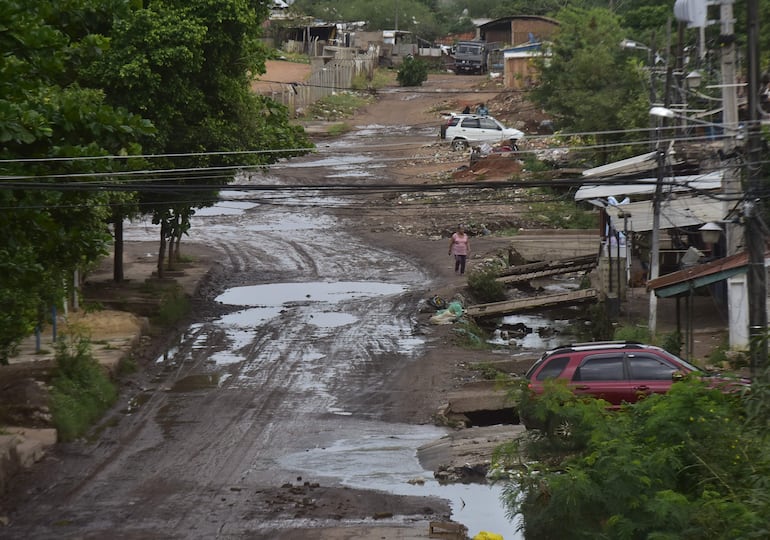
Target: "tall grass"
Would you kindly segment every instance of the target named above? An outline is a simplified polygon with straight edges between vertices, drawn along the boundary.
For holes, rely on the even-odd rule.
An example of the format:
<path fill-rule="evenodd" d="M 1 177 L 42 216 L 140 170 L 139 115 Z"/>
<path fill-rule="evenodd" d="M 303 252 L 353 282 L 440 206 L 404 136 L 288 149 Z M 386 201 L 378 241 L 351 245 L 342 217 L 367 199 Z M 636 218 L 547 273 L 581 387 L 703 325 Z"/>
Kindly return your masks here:
<path fill-rule="evenodd" d="M 52 383 L 50 406 L 54 423 L 60 441 L 70 441 L 84 434 L 93 423 L 98 420 L 117 398 L 117 390 L 105 371 L 93 357 L 90 340 L 81 333 L 76 333 L 71 335 L 64 335 L 57 343 L 56 356 L 56 367 Z"/>

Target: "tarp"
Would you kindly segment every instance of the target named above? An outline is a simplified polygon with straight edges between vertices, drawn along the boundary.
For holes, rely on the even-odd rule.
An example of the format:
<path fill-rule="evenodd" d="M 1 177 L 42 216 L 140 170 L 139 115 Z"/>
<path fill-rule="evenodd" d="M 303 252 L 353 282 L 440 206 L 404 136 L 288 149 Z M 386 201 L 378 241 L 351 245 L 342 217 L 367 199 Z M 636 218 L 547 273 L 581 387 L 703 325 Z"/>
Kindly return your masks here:
<path fill-rule="evenodd" d="M 650 196 L 654 193 L 657 181 L 655 177 L 630 180 L 626 183 L 585 184 L 578 189 L 574 198 L 577 201 L 596 199 L 604 199 L 611 197 L 629 196 L 633 199 L 641 195 Z M 681 192 L 690 190 L 703 191 L 709 191 L 721 188 L 724 171 L 716 171 L 705 174 L 668 177 L 663 179 L 667 191 Z"/>
<path fill-rule="evenodd" d="M 724 220 L 724 202 L 710 197 L 702 196 L 667 198 L 661 202 L 659 229 L 665 229 L 686 227 Z M 653 206 L 651 200 L 615 206 L 608 206 L 604 211 L 617 223 L 622 224 L 625 230 L 633 232 L 646 232 L 652 230 L 653 217 Z"/>
<path fill-rule="evenodd" d="M 586 170 L 581 173 L 584 178 L 589 178 L 606 177 L 618 175 L 626 175 L 651 170 L 657 167 L 657 152 L 653 151 L 648 153 Z"/>

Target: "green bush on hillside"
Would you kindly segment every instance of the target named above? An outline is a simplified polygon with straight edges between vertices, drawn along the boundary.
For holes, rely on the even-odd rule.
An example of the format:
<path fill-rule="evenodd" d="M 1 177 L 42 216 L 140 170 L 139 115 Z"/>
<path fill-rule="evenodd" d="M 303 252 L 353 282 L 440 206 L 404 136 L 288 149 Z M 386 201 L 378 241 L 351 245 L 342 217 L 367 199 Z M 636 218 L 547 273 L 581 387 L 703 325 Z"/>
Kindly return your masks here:
<path fill-rule="evenodd" d="M 420 86 L 428 79 L 428 65 L 423 61 L 408 55 L 404 60 L 398 70 L 397 76 L 397 80 L 400 86 L 406 87 L 415 86 Z"/>

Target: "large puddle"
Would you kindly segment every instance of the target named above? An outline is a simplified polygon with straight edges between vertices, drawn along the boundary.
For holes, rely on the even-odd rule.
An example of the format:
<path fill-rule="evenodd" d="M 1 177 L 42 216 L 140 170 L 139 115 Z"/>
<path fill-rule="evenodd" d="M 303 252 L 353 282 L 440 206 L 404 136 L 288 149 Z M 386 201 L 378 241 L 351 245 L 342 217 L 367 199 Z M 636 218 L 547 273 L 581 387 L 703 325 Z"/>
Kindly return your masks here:
<path fill-rule="evenodd" d="M 401 293 L 405 291 L 406 287 L 398 284 L 388 283 L 357 281 L 359 282 L 308 282 L 267 284 L 239 287 L 228 290 L 215 299 L 219 302 L 230 305 L 245 305 L 256 306 L 260 305 L 277 306 L 292 302 L 310 301 L 315 302 L 338 302 L 342 300 L 368 298 Z"/>
<path fill-rule="evenodd" d="M 433 477 L 432 473 L 423 469 L 417 459 L 417 449 L 422 445 L 442 437 L 447 432 L 439 427 L 384 424 L 375 423 L 368 427 L 359 428 L 360 435 L 354 438 L 341 439 L 326 447 L 288 455 L 281 460 L 281 465 L 288 470 L 303 472 L 305 476 L 323 476 L 338 479 L 345 485 L 358 489 L 377 490 L 400 495 L 421 496 L 435 496 L 448 500 L 452 509 L 452 519 L 468 527 L 470 538 L 482 531 L 499 533 L 507 540 L 524 539 L 516 530 L 518 523 L 507 520 L 501 499 L 502 487 L 495 485 L 469 484 L 455 484 L 441 485 Z"/>

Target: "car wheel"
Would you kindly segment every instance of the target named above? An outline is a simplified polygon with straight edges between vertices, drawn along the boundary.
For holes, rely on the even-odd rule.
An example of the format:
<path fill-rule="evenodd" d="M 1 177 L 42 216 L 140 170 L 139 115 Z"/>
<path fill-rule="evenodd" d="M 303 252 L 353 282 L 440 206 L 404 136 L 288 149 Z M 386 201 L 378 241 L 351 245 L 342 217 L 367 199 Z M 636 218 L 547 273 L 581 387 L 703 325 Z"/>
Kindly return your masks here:
<path fill-rule="evenodd" d="M 468 143 L 466 140 L 462 139 L 456 139 L 452 141 L 452 147 L 454 151 L 466 150 L 468 147 Z"/>

